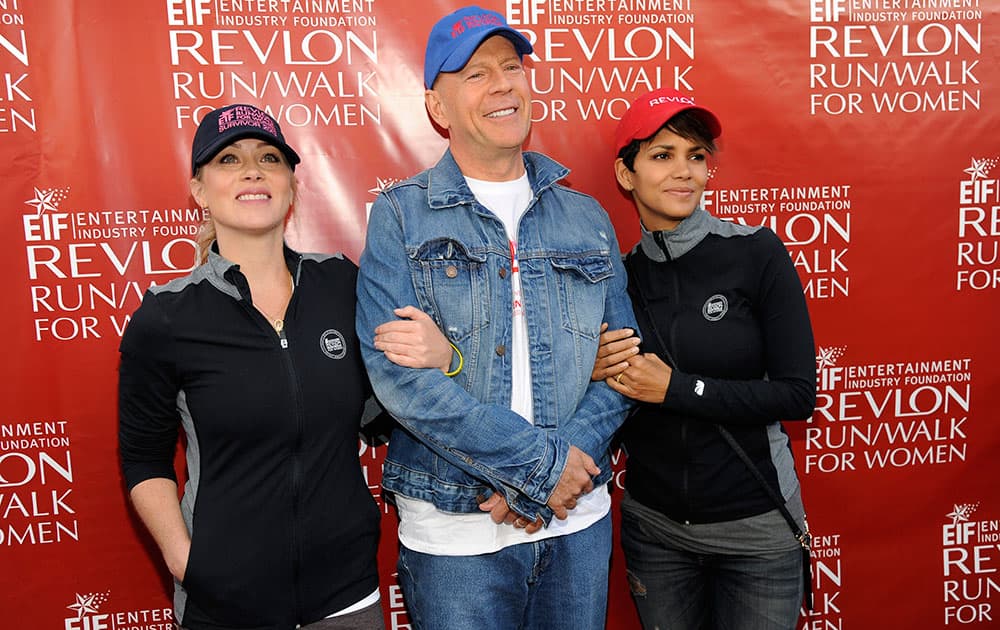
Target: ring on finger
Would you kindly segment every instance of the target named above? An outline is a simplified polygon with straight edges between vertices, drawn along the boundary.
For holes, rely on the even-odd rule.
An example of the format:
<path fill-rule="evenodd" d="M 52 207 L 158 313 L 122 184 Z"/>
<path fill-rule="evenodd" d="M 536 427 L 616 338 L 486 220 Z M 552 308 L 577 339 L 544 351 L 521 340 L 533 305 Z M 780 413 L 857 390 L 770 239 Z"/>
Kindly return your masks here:
<path fill-rule="evenodd" d="M 623 372 L 622 372 L 617 375 L 616 376 L 614 380 L 618 383 L 621 384 L 621 380 L 624 374 Z"/>

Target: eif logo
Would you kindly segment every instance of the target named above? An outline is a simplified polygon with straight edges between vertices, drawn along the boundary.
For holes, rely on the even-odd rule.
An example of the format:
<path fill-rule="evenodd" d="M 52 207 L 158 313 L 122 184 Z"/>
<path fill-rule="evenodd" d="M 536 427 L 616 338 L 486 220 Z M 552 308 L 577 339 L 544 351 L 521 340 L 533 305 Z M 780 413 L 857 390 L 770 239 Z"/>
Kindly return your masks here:
<path fill-rule="evenodd" d="M 167 0 L 167 11 L 168 25 L 173 26 L 198 26 L 204 23 L 203 16 L 210 15 L 211 0 Z"/>
<path fill-rule="evenodd" d="M 74 603 L 66 607 L 77 612 L 77 616 L 64 619 L 64 630 L 108 630 L 112 628 L 111 615 L 98 613 L 99 609 L 108 599 L 110 591 L 103 593 L 76 594 Z"/>
<path fill-rule="evenodd" d="M 820 346 L 818 350 L 818 354 L 816 358 L 817 364 L 817 383 L 819 391 L 830 391 L 845 384 L 844 368 L 835 366 L 837 362 L 846 350 L 846 346 L 836 347 L 826 347 Z"/>
<path fill-rule="evenodd" d="M 546 0 L 507 0 L 506 21 L 511 25 L 525 25 L 538 24 L 540 16 L 545 13 L 544 6 Z"/>
<path fill-rule="evenodd" d="M 810 0 L 810 22 L 837 22 L 842 15 L 846 14 L 846 0 Z"/>
<path fill-rule="evenodd" d="M 34 191 L 34 197 L 23 203 L 35 207 L 36 213 L 23 215 L 24 238 L 26 242 L 51 241 L 60 240 L 64 232 L 70 231 L 69 214 L 57 212 L 60 203 L 67 197 L 70 188 L 58 189 L 40 189 L 36 187 Z"/>
<path fill-rule="evenodd" d="M 156 628 L 174 628 L 172 608 L 155 608 L 101 612 L 100 610 L 109 600 L 110 590 L 100 593 L 75 594 L 75 601 L 66 608 L 75 611 L 76 616 L 64 618 L 64 630 L 152 630 Z"/>

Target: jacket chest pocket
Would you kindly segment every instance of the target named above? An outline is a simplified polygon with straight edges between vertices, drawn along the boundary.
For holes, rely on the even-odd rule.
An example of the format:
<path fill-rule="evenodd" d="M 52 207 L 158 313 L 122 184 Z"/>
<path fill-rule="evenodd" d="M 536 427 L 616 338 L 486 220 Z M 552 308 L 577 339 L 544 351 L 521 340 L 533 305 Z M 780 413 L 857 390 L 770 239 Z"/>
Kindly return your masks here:
<path fill-rule="evenodd" d="M 574 333 L 591 338 L 598 338 L 605 311 L 606 280 L 614 275 L 609 255 L 593 254 L 591 255 L 567 256 L 552 258 L 552 265 L 555 271 L 562 324 L 564 328 Z"/>
<path fill-rule="evenodd" d="M 465 339 L 489 324 L 490 300 L 489 289 L 486 279 L 486 255 L 471 252 L 459 241 L 443 238 L 425 242 L 410 256 L 411 273 L 421 302 L 421 308 L 431 314 L 450 340 L 458 342 Z"/>

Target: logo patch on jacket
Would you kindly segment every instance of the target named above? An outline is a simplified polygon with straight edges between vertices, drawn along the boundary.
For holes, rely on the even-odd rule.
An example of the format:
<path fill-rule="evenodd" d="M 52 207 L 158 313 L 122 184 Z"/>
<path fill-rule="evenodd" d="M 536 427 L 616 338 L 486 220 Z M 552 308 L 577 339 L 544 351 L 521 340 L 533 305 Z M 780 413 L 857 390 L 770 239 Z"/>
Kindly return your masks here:
<path fill-rule="evenodd" d="M 716 294 L 707 299 L 702 308 L 703 316 L 709 321 L 719 321 L 725 316 L 728 311 L 728 302 L 725 296 L 720 294 Z"/>
<path fill-rule="evenodd" d="M 329 329 L 322 334 L 320 340 L 320 346 L 325 355 L 332 359 L 341 359 L 346 355 L 347 345 L 344 336 L 338 331 L 334 329 Z"/>

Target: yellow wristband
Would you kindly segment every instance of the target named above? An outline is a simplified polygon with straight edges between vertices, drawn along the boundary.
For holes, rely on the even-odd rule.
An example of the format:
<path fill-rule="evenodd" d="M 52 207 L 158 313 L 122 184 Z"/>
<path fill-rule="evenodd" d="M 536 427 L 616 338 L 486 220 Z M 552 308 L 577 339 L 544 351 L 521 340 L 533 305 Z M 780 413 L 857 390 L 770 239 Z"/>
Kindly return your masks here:
<path fill-rule="evenodd" d="M 454 344 L 449 342 L 449 344 L 452 348 L 454 352 L 458 355 L 459 362 L 457 368 L 451 371 L 445 373 L 445 375 L 449 377 L 453 377 L 460 373 L 463 368 L 464 364 L 464 359 L 462 354 L 458 348 Z"/>

